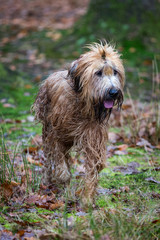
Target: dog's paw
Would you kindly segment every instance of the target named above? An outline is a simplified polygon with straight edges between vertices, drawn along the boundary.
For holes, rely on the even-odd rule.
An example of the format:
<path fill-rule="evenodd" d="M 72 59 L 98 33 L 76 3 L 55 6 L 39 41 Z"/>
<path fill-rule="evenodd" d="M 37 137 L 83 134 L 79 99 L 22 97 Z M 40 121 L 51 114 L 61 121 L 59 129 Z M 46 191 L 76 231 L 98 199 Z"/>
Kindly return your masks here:
<path fill-rule="evenodd" d="M 87 211 L 91 208 L 93 207 L 94 199 L 90 197 L 88 197 L 82 196 L 81 201 L 81 205 L 84 210 Z"/>
<path fill-rule="evenodd" d="M 70 182 L 71 175 L 70 171 L 69 171 L 67 166 L 64 164 L 63 167 L 61 166 L 56 167 L 55 174 L 55 178 L 58 182 L 62 183 L 66 183 Z"/>

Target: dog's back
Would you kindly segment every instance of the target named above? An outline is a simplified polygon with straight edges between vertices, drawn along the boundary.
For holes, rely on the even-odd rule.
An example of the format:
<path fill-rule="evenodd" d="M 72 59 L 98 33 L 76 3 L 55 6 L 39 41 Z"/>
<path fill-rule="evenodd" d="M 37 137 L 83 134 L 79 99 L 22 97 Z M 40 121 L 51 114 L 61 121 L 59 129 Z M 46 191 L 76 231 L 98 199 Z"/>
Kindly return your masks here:
<path fill-rule="evenodd" d="M 64 92 L 66 92 L 69 85 L 67 81 L 67 71 L 60 71 L 52 74 L 41 84 L 38 94 L 34 103 L 32 109 L 35 113 L 35 119 L 38 121 L 43 123 L 48 117 L 50 113 L 50 109 L 53 114 L 53 110 L 55 104 L 56 105 L 59 100 L 59 107 L 61 104 L 61 108 L 64 104 L 66 100 L 65 98 L 63 101 Z M 54 109 L 54 111 L 56 115 L 56 111 Z M 57 110 L 60 111 L 60 109 Z"/>

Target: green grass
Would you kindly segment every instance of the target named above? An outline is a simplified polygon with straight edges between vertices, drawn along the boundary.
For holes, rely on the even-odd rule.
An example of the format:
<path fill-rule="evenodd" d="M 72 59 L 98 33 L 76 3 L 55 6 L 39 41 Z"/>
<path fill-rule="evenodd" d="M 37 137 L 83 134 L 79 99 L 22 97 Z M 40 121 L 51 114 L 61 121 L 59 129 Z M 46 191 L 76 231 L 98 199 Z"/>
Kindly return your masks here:
<path fill-rule="evenodd" d="M 0 67 L 0 75 L 2 72 L 2 76 L 0 78 L 0 82 L 1 84 L 0 89 L 1 95 L 1 99 L 5 99 L 4 100 L 3 104 L 1 101 L 0 106 L 0 117 L 9 118 L 14 118 L 15 120 L 19 119 L 24 118 L 24 115 L 30 114 L 30 111 L 31 105 L 34 101 L 36 92 L 37 92 L 38 88 L 29 81 L 29 76 L 28 76 L 23 73 L 19 72 L 15 73 L 6 68 L 1 64 Z M 11 107 L 4 107 L 5 102 L 6 103 L 11 104 Z"/>

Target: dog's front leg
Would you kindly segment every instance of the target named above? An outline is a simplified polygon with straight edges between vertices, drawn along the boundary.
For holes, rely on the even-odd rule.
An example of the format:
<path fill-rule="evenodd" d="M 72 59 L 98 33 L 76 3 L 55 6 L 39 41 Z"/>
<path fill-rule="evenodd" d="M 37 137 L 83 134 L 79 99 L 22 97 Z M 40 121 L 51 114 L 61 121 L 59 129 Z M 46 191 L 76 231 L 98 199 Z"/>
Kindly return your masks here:
<path fill-rule="evenodd" d="M 85 177 L 85 183 L 84 190 L 82 196 L 82 200 L 83 204 L 88 205 L 93 203 L 94 198 L 98 181 L 98 174 L 106 165 L 106 155 L 105 144 L 95 144 L 95 142 L 94 141 L 94 146 L 88 145 L 91 147 L 86 148 L 85 153 L 86 151 L 85 168 L 85 172 L 86 170 Z M 101 146 L 101 148 L 98 147 Z"/>
<path fill-rule="evenodd" d="M 82 203 L 86 206 L 90 205 L 92 204 L 94 199 L 94 195 L 95 193 L 98 180 L 98 173 L 97 168 L 93 166 L 89 166 L 89 165 L 87 162 L 85 165 L 86 170 L 85 181 L 84 189 L 82 193 Z"/>

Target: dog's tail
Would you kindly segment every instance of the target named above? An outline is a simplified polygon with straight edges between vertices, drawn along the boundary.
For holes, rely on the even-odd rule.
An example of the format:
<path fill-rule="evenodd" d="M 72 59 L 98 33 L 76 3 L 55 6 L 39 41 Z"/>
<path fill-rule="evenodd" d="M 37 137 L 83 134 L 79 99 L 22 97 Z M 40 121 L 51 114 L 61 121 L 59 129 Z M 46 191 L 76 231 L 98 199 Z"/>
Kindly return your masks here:
<path fill-rule="evenodd" d="M 42 123 L 46 121 L 48 109 L 49 103 L 47 91 L 47 86 L 45 82 L 40 86 L 40 87 L 39 91 L 34 103 L 31 108 L 31 111 L 35 113 L 35 120 L 37 120 L 37 121 Z"/>

